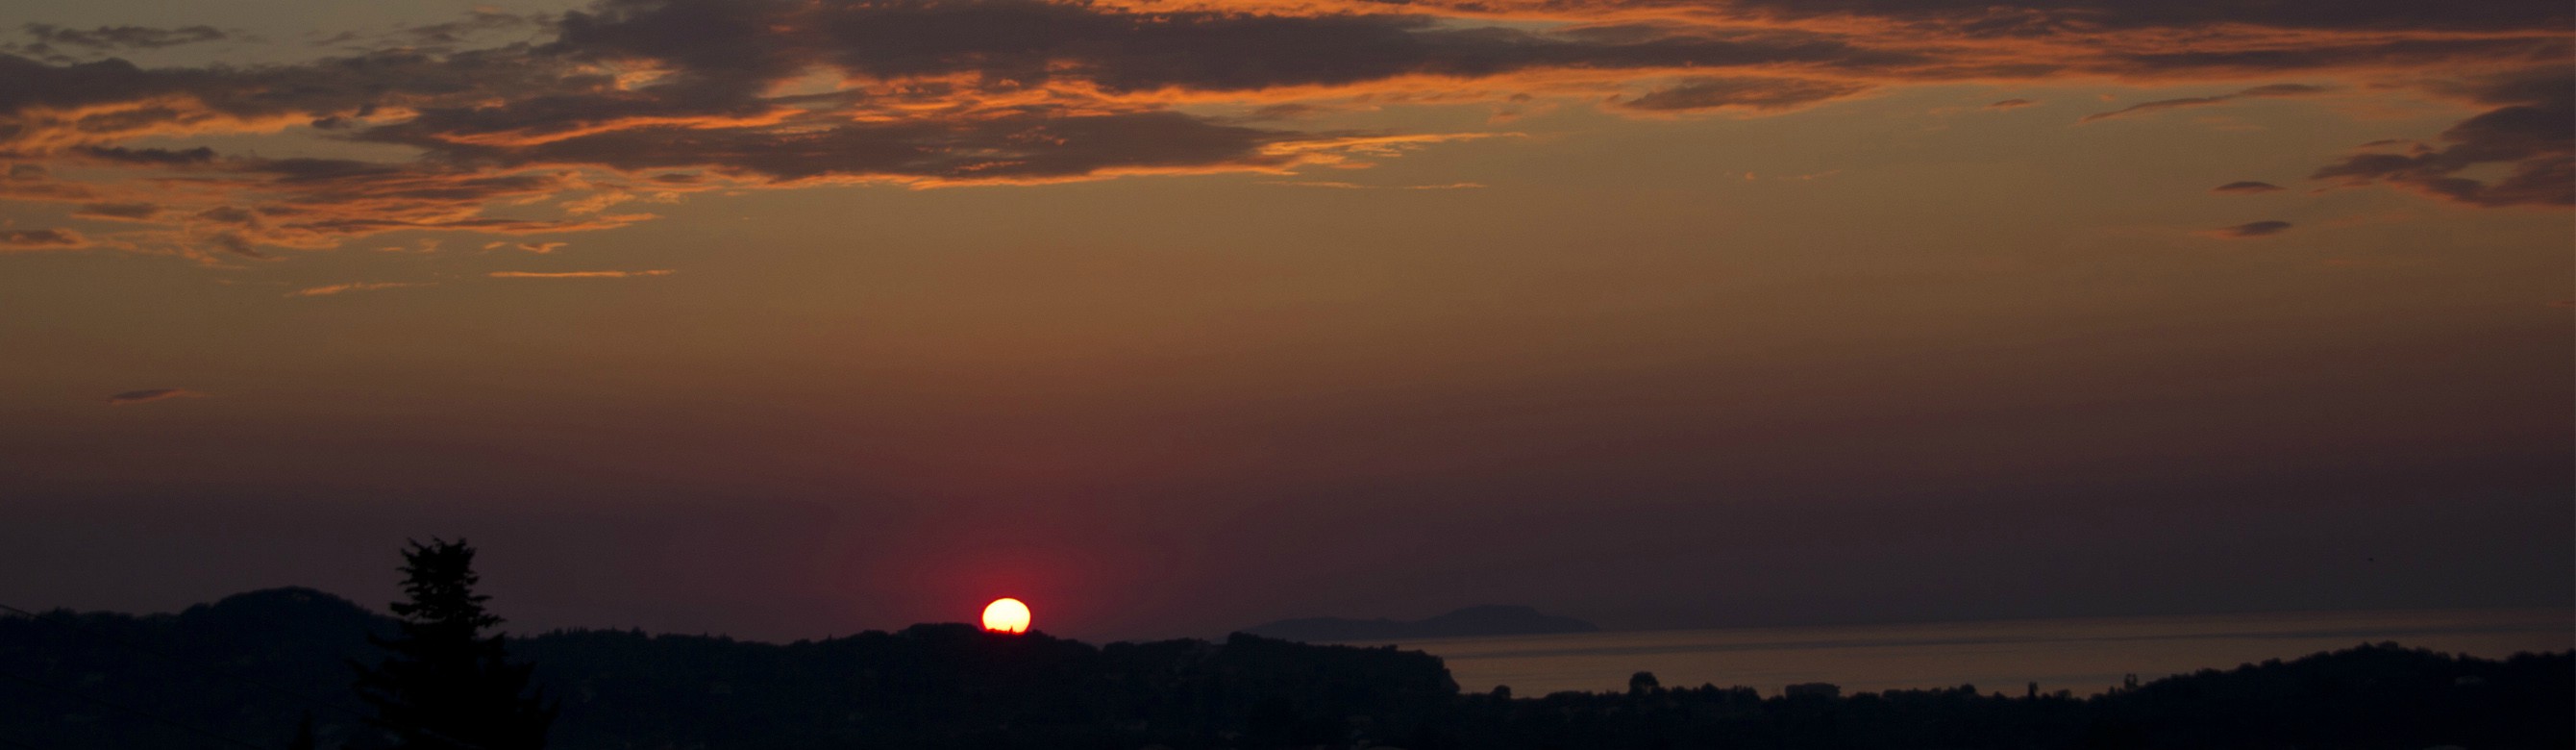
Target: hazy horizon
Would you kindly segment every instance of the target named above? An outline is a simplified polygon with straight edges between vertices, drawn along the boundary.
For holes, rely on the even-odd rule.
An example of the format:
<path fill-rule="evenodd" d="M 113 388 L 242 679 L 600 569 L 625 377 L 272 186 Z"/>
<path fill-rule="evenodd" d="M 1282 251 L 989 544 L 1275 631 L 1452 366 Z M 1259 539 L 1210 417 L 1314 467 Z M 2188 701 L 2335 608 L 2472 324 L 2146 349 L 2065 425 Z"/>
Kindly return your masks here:
<path fill-rule="evenodd" d="M 2362 629 L 2291 635 L 2320 636 L 2378 638 L 2372 628 L 2401 627 L 2389 633 L 2483 633 L 2493 629 L 2474 625 L 2467 629 L 2424 627 L 2426 623 L 2511 622 L 2527 625 L 2571 612 L 2561 607 L 2461 607 L 2447 608 L 2356 610 L 2286 610 L 1960 619 L 1714 624 L 1634 628 L 1605 627 L 1591 632 L 1310 640 L 1317 644 L 1388 645 L 1441 652 L 1443 646 L 1582 640 L 1586 635 L 1635 636 L 1712 633 L 1772 634 L 1793 633 L 1840 634 L 1968 627 L 2052 627 L 2030 631 L 2075 640 L 2127 637 L 2078 632 L 2091 625 L 2234 622 L 2255 624 L 2329 622 L 2359 623 Z M 169 616 L 243 596 L 285 591 L 312 591 L 343 600 L 378 616 L 391 617 L 382 603 L 306 586 L 288 585 L 243 591 L 175 607 L 155 610 L 71 610 L 144 617 Z M 782 643 L 853 636 L 865 632 L 894 632 L 921 625 L 975 624 L 973 613 L 963 616 L 808 636 L 761 638 L 723 632 L 644 631 L 649 634 L 707 636 L 762 643 Z M 610 624 L 561 624 L 538 629 L 509 621 L 496 629 L 520 638 L 558 631 L 625 631 L 638 626 Z M 1282 619 L 1328 619 L 1414 621 L 1475 607 L 1520 605 L 1488 603 L 1446 609 L 1417 616 L 1314 613 Z M 1140 637 L 1074 638 L 1096 643 L 1141 642 L 1171 638 L 1220 639 L 1265 623 L 1251 623 L 1217 632 L 1163 634 Z M 2400 645 L 2489 658 L 2511 655 L 2519 650 L 2462 650 L 2405 638 Z M 2546 629 L 2576 637 L 2576 621 L 2547 620 Z M 1798 642 L 1773 645 L 1814 646 L 1832 641 Z M 1060 638 L 1073 638 L 1038 627 L 1032 631 Z M 1542 610 L 1541 615 L 1583 617 Z M 2284 651 L 2278 657 L 2306 655 Z"/>

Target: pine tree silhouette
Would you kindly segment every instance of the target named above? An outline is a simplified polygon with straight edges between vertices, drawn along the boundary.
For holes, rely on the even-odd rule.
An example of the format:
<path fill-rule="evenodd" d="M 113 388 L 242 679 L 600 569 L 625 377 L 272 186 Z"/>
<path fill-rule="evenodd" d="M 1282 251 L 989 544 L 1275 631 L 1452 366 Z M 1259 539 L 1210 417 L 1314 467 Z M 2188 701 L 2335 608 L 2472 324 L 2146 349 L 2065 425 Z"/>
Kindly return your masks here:
<path fill-rule="evenodd" d="M 313 726 L 311 711 L 305 711 L 302 716 L 298 726 L 296 735 L 289 745 L 289 750 L 319 750 Z"/>
<path fill-rule="evenodd" d="M 485 631 L 504 622 L 482 606 L 489 597 L 473 592 L 480 578 L 471 570 L 475 550 L 462 539 L 451 542 L 434 538 L 427 545 L 411 540 L 402 569 L 407 600 L 391 604 L 391 610 L 402 620 L 397 638 L 370 637 L 370 642 L 390 653 L 374 667 L 359 665 L 357 691 L 377 712 L 371 723 L 391 733 L 399 750 L 541 750 L 557 708 L 527 687 L 533 666 L 509 661 L 501 635 L 485 635 Z"/>

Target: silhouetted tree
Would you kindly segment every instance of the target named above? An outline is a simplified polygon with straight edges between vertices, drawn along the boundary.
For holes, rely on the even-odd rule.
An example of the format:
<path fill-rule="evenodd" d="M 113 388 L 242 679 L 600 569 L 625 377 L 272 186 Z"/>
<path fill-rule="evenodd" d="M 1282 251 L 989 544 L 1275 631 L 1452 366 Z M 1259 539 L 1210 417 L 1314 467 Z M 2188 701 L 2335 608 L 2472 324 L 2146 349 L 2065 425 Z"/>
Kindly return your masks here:
<path fill-rule="evenodd" d="M 359 666 L 358 693 L 377 710 L 372 723 L 392 733 L 400 750 L 539 750 L 557 709 L 527 689 L 532 666 L 509 661 L 501 636 L 484 634 L 504 621 L 483 608 L 488 597 L 473 591 L 480 578 L 472 571 L 473 548 L 461 539 L 451 542 L 433 538 L 429 544 L 413 541 L 404 553 L 405 599 L 390 606 L 401 622 L 397 637 L 368 639 L 390 654 L 375 667 Z"/>
<path fill-rule="evenodd" d="M 289 745 L 289 750 L 317 750 L 318 746 L 314 731 L 311 712 L 305 711 L 298 724 L 296 735 Z"/>
<path fill-rule="evenodd" d="M 1640 671 L 1633 674 L 1628 683 L 1628 694 L 1633 695 L 1641 695 L 1653 693 L 1660 689 L 1659 680 L 1649 671 Z"/>

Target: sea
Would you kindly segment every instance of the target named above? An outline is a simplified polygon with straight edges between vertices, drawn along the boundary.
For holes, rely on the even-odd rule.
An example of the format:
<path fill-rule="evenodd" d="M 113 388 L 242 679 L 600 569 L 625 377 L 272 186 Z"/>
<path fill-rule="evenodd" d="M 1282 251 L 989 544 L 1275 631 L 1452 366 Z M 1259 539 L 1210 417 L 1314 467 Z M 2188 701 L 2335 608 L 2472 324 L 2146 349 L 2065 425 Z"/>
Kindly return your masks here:
<path fill-rule="evenodd" d="M 1482 692 L 1502 684 L 1523 698 L 1561 691 L 1619 691 L 1637 671 L 1652 672 L 1665 687 L 1746 686 L 1774 696 L 1787 684 L 1835 683 L 1846 693 L 1973 686 L 1980 691 L 2021 695 L 2035 682 L 2042 692 L 2101 693 L 2134 678 L 2140 681 L 2384 642 L 2490 658 L 2576 648 L 2576 613 L 2565 608 L 2252 614 L 1609 632 L 1416 640 L 1392 644 L 1442 657 L 1463 691 Z"/>

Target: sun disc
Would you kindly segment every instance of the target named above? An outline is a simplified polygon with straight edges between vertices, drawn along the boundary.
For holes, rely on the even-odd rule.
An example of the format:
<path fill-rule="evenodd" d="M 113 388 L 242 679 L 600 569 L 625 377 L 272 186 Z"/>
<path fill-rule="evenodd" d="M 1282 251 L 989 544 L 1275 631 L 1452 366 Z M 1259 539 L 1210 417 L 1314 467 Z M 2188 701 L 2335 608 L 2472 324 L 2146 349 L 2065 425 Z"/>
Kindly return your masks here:
<path fill-rule="evenodd" d="M 987 631 L 1009 633 L 1024 633 L 1030 625 L 1031 615 L 1029 608 L 1018 599 L 1005 597 L 994 601 L 985 608 L 982 615 L 983 626 Z"/>

